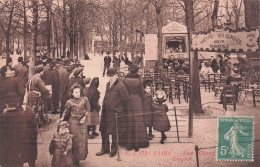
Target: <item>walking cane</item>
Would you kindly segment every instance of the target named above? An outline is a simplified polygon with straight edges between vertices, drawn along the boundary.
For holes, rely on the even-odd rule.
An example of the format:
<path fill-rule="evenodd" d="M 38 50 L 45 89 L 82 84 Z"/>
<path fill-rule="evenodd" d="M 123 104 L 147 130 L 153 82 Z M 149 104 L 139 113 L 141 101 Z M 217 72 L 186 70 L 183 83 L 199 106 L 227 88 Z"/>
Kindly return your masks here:
<path fill-rule="evenodd" d="M 117 161 L 122 161 L 120 157 L 119 148 L 119 143 L 118 130 L 118 118 L 117 113 L 115 113 L 116 123 L 116 127 L 117 141 L 117 147 L 118 153 L 117 151 L 118 155 Z"/>

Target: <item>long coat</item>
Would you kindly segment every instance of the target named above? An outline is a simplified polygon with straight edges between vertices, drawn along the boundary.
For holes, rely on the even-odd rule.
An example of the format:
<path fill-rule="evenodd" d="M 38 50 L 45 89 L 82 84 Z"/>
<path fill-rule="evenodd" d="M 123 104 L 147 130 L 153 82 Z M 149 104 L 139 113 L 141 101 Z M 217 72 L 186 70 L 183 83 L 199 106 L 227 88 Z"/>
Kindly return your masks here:
<path fill-rule="evenodd" d="M 62 100 L 62 97 L 65 92 L 67 85 L 68 87 L 69 80 L 69 76 L 70 74 L 65 67 L 61 67 L 57 69 L 59 75 L 60 83 L 59 87 L 60 97 Z"/>
<path fill-rule="evenodd" d="M 118 113 L 118 116 L 121 116 L 125 114 L 127 104 L 129 97 L 127 90 L 125 86 L 121 81 L 117 80 L 110 87 L 110 83 L 107 83 L 106 88 L 105 96 L 103 102 L 101 118 L 100 125 L 100 132 L 108 134 L 112 134 L 115 135 L 116 133 L 116 124 L 115 113 Z M 118 119 L 118 130 L 123 133 L 125 130 L 125 121 L 124 117 L 122 117 Z"/>
<path fill-rule="evenodd" d="M 6 114 L 0 113 L 0 166 L 15 166 L 18 164 L 22 164 L 27 162 L 31 162 L 37 159 L 37 134 L 35 118 L 33 111 L 29 109 L 25 111 L 21 107 L 17 107 L 19 108 L 13 111 L 8 111 Z"/>
<path fill-rule="evenodd" d="M 89 101 L 91 109 L 88 116 L 88 125 L 92 126 L 100 124 L 99 123 L 99 116 L 100 104 L 99 106 L 100 93 L 97 88 L 99 84 L 99 80 L 96 76 L 95 78 L 93 78 L 89 88 L 88 89 L 86 95 Z"/>
<path fill-rule="evenodd" d="M 42 78 L 46 85 L 52 85 L 52 99 L 51 99 L 54 104 L 57 105 L 58 105 L 59 99 L 59 87 L 60 83 L 59 74 L 57 70 L 53 69 L 49 69 L 49 70 L 44 71 Z"/>
<path fill-rule="evenodd" d="M 72 151 L 71 153 L 72 146 L 72 135 L 70 134 L 60 135 L 57 133 L 58 134 L 54 134 L 52 139 L 51 143 L 53 142 L 54 151 L 53 154 L 52 163 L 52 167 L 71 167 L 73 163 L 72 158 Z M 67 155 L 66 156 L 62 154 L 66 151 L 67 151 Z"/>
<path fill-rule="evenodd" d="M 142 101 L 144 90 L 141 82 L 139 79 L 139 75 L 137 74 L 130 75 L 128 74 L 125 79 L 124 82 L 127 88 L 129 95 L 129 99 L 127 107 L 127 114 L 133 116 L 128 116 L 126 117 L 127 129 L 127 139 L 126 143 L 127 143 L 126 147 L 129 149 L 137 149 L 142 148 L 150 146 L 149 145 L 146 129 L 143 116 Z"/>
<path fill-rule="evenodd" d="M 168 108 L 166 104 L 153 104 L 154 110 L 155 114 L 154 112 L 153 125 L 153 129 L 156 130 L 160 132 L 164 132 L 169 131 L 171 127 L 170 124 L 166 111 L 167 113 L 168 109 Z"/>

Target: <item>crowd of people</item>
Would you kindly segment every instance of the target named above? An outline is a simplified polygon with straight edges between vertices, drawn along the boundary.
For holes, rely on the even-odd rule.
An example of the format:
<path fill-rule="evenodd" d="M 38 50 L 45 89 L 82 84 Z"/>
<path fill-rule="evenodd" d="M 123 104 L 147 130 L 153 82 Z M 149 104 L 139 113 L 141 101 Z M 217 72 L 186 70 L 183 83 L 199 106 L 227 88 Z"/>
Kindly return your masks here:
<path fill-rule="evenodd" d="M 167 137 L 165 133 L 170 130 L 170 123 L 166 113 L 168 109 L 167 105 L 163 104 L 166 100 L 166 96 L 160 88 L 155 94 L 156 98 L 152 97 L 151 91 L 152 87 L 151 83 L 148 81 L 141 82 L 138 72 L 138 65 L 134 65 L 125 57 L 124 61 L 129 67 L 130 72 L 123 81 L 118 79 L 117 73 L 118 69 L 116 66 L 110 67 L 111 59 L 109 55 L 104 58 L 105 67 L 103 75 L 106 73 L 109 78 L 106 88 L 105 95 L 102 105 L 100 105 L 99 79 L 98 77 L 91 78 L 83 76 L 83 71 L 84 67 L 78 60 L 64 59 L 52 59 L 44 56 L 38 59 L 35 63 L 34 75 L 28 80 L 29 66 L 30 61 L 24 61 L 22 57 L 18 57 L 18 64 L 14 65 L 11 57 L 6 59 L 6 65 L 1 68 L 0 73 L 0 123 L 2 128 L 0 130 L 0 166 L 23 166 L 24 163 L 28 162 L 30 167 L 36 166 L 35 162 L 37 158 L 37 129 L 45 125 L 50 123 L 51 119 L 44 119 L 39 122 L 36 117 L 39 105 L 43 106 L 43 113 L 56 114 L 60 116 L 57 126 L 57 133 L 54 134 L 50 142 L 49 151 L 52 156 L 52 166 L 80 166 L 80 161 L 87 159 L 88 149 L 88 139 L 92 139 L 99 135 L 95 127 L 99 125 L 102 141 L 101 151 L 95 154 L 99 156 L 109 153 L 110 157 L 114 157 L 118 150 L 118 145 L 124 146 L 128 151 L 133 149 L 137 151 L 141 148 L 145 148 L 149 146 L 149 140 L 153 140 L 152 128 L 157 131 L 161 132 L 161 143 L 163 144 Z M 112 135 L 112 144 L 110 149 L 109 135 Z M 16 133 L 19 131 L 25 133 Z"/>
<path fill-rule="evenodd" d="M 185 58 L 174 58 L 174 57 L 172 54 L 169 59 L 164 58 L 162 59 L 163 69 L 165 69 L 169 74 L 169 71 L 175 72 L 179 74 L 189 74 L 189 69 L 190 69 L 189 65 L 189 61 L 184 59 Z M 157 63 L 156 66 L 158 66 Z"/>

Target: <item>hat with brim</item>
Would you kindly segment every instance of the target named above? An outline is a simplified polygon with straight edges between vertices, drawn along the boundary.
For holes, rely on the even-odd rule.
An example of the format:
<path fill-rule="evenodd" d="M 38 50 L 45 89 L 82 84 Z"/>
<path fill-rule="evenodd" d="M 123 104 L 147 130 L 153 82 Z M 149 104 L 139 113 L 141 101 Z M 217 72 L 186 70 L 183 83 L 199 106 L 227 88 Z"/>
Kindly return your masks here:
<path fill-rule="evenodd" d="M 91 79 L 90 77 L 86 77 L 88 78 L 84 78 L 83 81 L 86 85 L 90 83 Z"/>
<path fill-rule="evenodd" d="M 83 73 L 83 68 L 77 68 L 74 72 L 74 76 L 78 76 L 82 71 Z"/>
<path fill-rule="evenodd" d="M 117 72 L 116 68 L 112 67 L 110 67 L 107 71 L 107 75 L 109 76 L 113 76 L 117 74 Z"/>
<path fill-rule="evenodd" d="M 35 69 L 35 73 L 39 73 L 43 71 L 43 67 L 38 67 Z"/>

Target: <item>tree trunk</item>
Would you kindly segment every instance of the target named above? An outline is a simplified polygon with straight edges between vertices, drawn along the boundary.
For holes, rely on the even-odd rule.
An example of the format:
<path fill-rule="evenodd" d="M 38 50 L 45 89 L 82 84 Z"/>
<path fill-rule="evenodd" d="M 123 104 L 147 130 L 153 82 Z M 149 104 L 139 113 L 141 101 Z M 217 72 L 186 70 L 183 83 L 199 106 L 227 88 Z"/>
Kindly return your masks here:
<path fill-rule="evenodd" d="M 6 32 L 5 31 L 6 43 L 6 57 L 9 58 L 10 56 L 10 33 L 12 25 L 13 17 L 14 3 L 16 2 L 12 1 L 11 4 L 12 2 L 11 10 L 10 8 L 10 13 L 8 22 L 8 26 Z"/>
<path fill-rule="evenodd" d="M 66 0 L 63 0 L 63 14 L 62 23 L 63 23 L 62 27 L 63 25 L 62 30 L 63 30 L 62 33 L 63 33 L 62 35 L 63 41 L 62 39 L 63 43 L 63 55 L 66 59 L 66 34 L 67 36 L 66 31 Z"/>
<path fill-rule="evenodd" d="M 54 23 L 55 25 L 54 20 L 54 16 L 52 13 L 51 18 L 51 23 L 52 29 L 51 27 L 52 31 L 52 58 L 55 59 L 55 48 L 56 50 L 55 41 L 55 28 Z"/>
<path fill-rule="evenodd" d="M 58 28 L 56 24 L 56 22 L 54 22 L 54 29 L 55 37 L 56 41 L 55 39 L 56 43 L 56 46 L 57 58 L 61 57 L 59 55 L 59 43 L 58 32 Z M 53 22 L 54 20 L 54 15 L 53 17 Z"/>
<path fill-rule="evenodd" d="M 188 46 L 190 66 L 190 73 L 189 77 L 190 85 L 190 93 L 189 112 L 189 127 L 188 136 L 191 137 L 193 136 L 193 113 L 197 114 L 202 113 L 203 113 L 202 109 L 201 100 L 200 85 L 199 80 L 198 61 L 198 56 L 197 52 L 193 54 L 190 51 L 192 41 L 191 40 L 191 34 L 194 30 L 195 31 L 194 17 L 193 6 L 193 1 L 188 0 L 184 0 L 185 10 L 186 17 L 186 21 L 188 33 L 188 40 L 189 46 Z"/>
<path fill-rule="evenodd" d="M 245 24 L 247 28 L 251 28 L 259 26 L 259 9 L 260 1 L 258 0 L 244 0 L 245 12 Z"/>
<path fill-rule="evenodd" d="M 33 16 L 32 25 L 31 44 L 31 53 L 32 53 L 30 57 L 29 58 L 29 71 L 28 80 L 30 80 L 34 74 L 35 70 L 35 61 L 37 54 L 37 32 L 38 16 L 38 0 L 32 0 L 33 11 L 32 14 Z"/>
<path fill-rule="evenodd" d="M 131 21 L 131 31 L 130 38 L 131 52 L 131 61 L 135 60 L 134 59 L 134 54 L 133 41 L 133 32 L 134 34 L 133 29 L 133 21 Z"/>
<path fill-rule="evenodd" d="M 28 59 L 27 58 L 27 38 L 26 40 L 27 32 L 27 23 L 26 12 L 26 8 L 25 1 L 23 1 L 23 12 L 24 16 L 23 14 L 24 18 L 23 17 L 24 24 L 24 28 L 23 26 L 24 30 L 24 35 L 23 33 L 24 37 L 23 35 L 24 38 L 24 42 L 23 40 L 24 44 L 24 60 Z"/>
<path fill-rule="evenodd" d="M 256 0 L 244 0 L 245 12 L 245 22 L 246 28 L 250 29 L 253 28 L 257 28 L 259 25 L 259 11 L 260 1 Z M 249 65 L 251 64 L 250 59 L 253 58 L 259 58 L 259 52 L 248 52 L 246 53 L 247 57 L 247 61 Z M 258 41 L 258 45 L 260 46 L 259 39 Z"/>
<path fill-rule="evenodd" d="M 7 31 L 7 33 L 5 33 L 6 43 L 6 49 L 5 47 L 6 57 L 9 58 L 10 56 L 10 35 Z"/>
<path fill-rule="evenodd" d="M 158 56 L 157 60 L 159 60 L 159 65 L 161 65 L 162 53 L 162 45 L 163 41 L 162 34 L 162 29 L 163 25 L 161 24 L 163 24 L 161 9 L 162 4 L 161 3 L 159 7 L 159 5 L 157 2 L 155 6 L 156 12 L 156 17 L 157 29 L 158 45 Z"/>
<path fill-rule="evenodd" d="M 47 5 L 46 3 L 47 15 L 47 19 L 46 17 L 47 21 L 47 57 L 49 57 L 50 59 L 51 55 L 50 57 L 51 49 L 51 28 L 50 13 L 50 1 L 48 0 Z"/>
<path fill-rule="evenodd" d="M 219 4 L 219 0 L 215 0 L 214 3 L 214 7 L 213 12 L 211 17 L 212 21 L 212 26 L 213 28 L 217 28 L 218 26 L 217 22 L 218 10 Z"/>
<path fill-rule="evenodd" d="M 69 54 L 70 52 L 69 56 L 70 58 L 72 57 L 73 59 L 73 55 L 74 49 L 73 51 L 74 43 L 74 35 L 73 26 L 74 28 L 73 24 L 74 22 L 74 18 L 73 9 L 74 11 L 73 7 L 73 2 L 69 2 L 72 3 L 70 6 L 70 31 L 69 35 L 70 39 L 70 50 Z"/>

